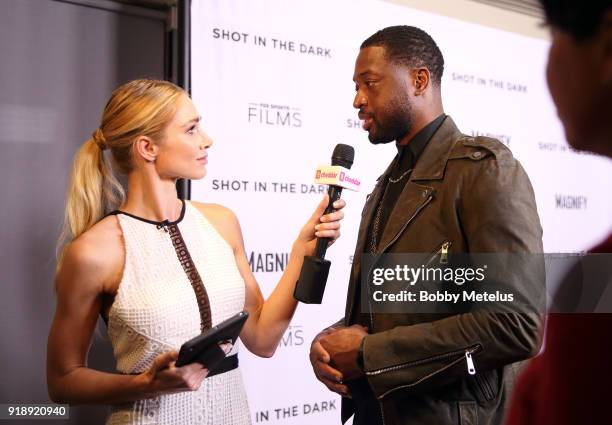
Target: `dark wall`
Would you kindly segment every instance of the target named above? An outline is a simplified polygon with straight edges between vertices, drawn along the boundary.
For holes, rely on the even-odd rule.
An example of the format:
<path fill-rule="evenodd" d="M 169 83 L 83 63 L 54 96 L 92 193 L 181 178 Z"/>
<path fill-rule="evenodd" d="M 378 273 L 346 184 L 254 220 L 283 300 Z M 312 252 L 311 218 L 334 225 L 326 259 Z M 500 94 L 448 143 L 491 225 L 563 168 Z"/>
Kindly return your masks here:
<path fill-rule="evenodd" d="M 0 289 L 0 366 L 0 403 L 25 403 L 48 402 L 45 371 L 47 335 L 55 306 L 53 283 L 55 264 L 55 247 L 62 220 L 65 193 L 72 157 L 81 143 L 87 139 L 98 125 L 103 106 L 114 88 L 125 81 L 141 77 L 163 78 L 165 22 L 158 18 L 128 15 L 120 11 L 109 11 L 51 0 L 3 0 L 0 9 L 0 177 L 2 196 L 0 203 Z M 99 322 L 89 359 L 89 366 L 113 371 L 112 354 L 103 324 Z M 103 407 L 71 407 L 69 423 L 103 424 L 107 409 Z"/>

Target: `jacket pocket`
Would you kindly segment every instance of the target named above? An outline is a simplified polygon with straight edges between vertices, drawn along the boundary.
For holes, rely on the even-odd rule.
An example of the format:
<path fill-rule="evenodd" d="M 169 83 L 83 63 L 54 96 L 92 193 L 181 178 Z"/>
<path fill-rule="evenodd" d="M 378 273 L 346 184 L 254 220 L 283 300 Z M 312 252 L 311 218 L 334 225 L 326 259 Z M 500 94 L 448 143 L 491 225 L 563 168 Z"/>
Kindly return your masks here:
<path fill-rule="evenodd" d="M 468 369 L 470 368 L 471 355 L 482 350 L 482 345 L 478 342 L 477 344 L 461 349 L 408 362 L 373 370 L 365 370 L 366 377 L 370 379 L 379 375 L 398 371 L 402 369 L 419 366 L 435 362 L 441 363 L 439 365 L 429 368 L 424 375 L 412 382 L 405 384 L 392 387 L 377 397 L 381 401 L 390 394 L 396 391 L 415 387 L 431 379 L 462 362 L 469 358 L 467 365 Z M 476 373 L 472 363 L 473 372 L 469 373 Z"/>

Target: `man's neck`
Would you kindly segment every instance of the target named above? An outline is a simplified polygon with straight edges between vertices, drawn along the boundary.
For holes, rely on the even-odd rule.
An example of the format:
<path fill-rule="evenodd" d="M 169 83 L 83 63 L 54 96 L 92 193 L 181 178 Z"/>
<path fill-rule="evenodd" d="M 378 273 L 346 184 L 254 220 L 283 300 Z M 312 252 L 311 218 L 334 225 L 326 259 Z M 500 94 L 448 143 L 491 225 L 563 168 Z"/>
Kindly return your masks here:
<path fill-rule="evenodd" d="M 437 118 L 444 113 L 442 108 L 437 109 L 426 113 L 421 114 L 415 117 L 411 131 L 405 134 L 402 138 L 397 141 L 397 145 L 404 146 L 408 144 L 420 131 Z"/>

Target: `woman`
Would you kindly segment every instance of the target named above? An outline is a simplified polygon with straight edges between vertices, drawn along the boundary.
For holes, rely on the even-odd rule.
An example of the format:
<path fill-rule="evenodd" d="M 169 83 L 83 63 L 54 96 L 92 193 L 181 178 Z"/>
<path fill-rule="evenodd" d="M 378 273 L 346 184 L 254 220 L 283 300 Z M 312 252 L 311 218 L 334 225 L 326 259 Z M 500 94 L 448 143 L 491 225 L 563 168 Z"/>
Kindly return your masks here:
<path fill-rule="evenodd" d="M 343 213 L 339 211 L 321 217 L 327 202 L 326 196 L 300 232 L 293 245 L 288 265 L 273 293 L 264 300 L 246 259 L 239 222 L 231 211 L 219 205 L 183 202 L 176 197 L 175 183 L 178 178 L 199 179 L 204 177 L 208 149 L 213 143 L 199 128 L 200 119 L 190 97 L 181 89 L 165 81 L 136 80 L 119 87 L 112 95 L 104 111 L 101 125 L 76 155 L 67 198 L 65 232 L 72 241 L 64 248 L 56 277 L 57 307 L 48 342 L 48 388 L 52 400 L 65 403 L 104 403 L 113 405 L 108 424 L 154 423 L 175 424 L 201 423 L 212 424 L 250 424 L 250 416 L 237 361 L 224 362 L 222 373 L 207 377 L 208 369 L 197 363 L 175 368 L 176 350 L 185 341 L 244 309 L 251 313 L 240 335 L 245 346 L 256 355 L 269 358 L 274 352 L 296 308 L 293 292 L 304 255 L 312 255 L 317 237 L 337 238 Z M 106 320 L 119 374 L 103 373 L 86 367 L 87 352 L 99 314 Z M 117 167 L 127 175 L 127 198 L 124 194 L 102 152 L 108 148 Z M 236 347 L 224 347 L 232 350 L 227 359 L 235 359 Z M 335 207 L 342 210 L 345 202 L 337 201 Z M 116 211 L 103 217 L 104 212 L 118 207 Z"/>

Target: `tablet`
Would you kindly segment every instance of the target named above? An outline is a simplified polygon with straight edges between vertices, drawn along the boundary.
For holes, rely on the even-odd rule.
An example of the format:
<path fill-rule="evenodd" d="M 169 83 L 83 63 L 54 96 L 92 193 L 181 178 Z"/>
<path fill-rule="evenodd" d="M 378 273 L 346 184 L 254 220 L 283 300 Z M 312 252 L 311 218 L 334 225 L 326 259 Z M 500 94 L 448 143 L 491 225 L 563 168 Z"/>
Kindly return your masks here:
<path fill-rule="evenodd" d="M 226 356 L 222 349 L 219 347 L 219 343 L 227 341 L 235 344 L 242 328 L 248 317 L 248 312 L 242 311 L 215 326 L 183 344 L 180 349 L 178 358 L 175 364 L 178 367 L 197 362 L 202 364 L 211 372 Z"/>

